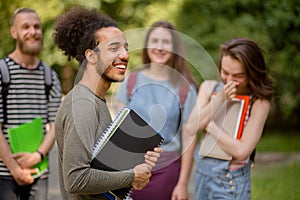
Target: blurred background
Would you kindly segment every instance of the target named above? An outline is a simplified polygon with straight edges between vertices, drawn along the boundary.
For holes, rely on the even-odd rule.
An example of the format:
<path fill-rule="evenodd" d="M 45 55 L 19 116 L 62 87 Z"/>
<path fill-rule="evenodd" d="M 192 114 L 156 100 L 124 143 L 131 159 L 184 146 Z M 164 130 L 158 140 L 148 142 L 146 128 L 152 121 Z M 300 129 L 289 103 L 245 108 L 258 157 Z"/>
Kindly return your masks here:
<path fill-rule="evenodd" d="M 261 142 L 258 145 L 258 165 L 254 174 L 253 199 L 296 199 L 300 197 L 300 192 L 295 189 L 300 183 L 300 159 L 297 155 L 300 150 L 300 94 L 299 90 L 300 66 L 300 0 L 221 0 L 163 0 L 68 0 L 0 0 L 0 58 L 14 50 L 15 45 L 10 35 L 10 20 L 14 10 L 20 7 L 30 7 L 36 10 L 42 20 L 44 39 L 44 47 L 40 57 L 57 72 L 62 83 L 64 95 L 73 87 L 78 69 L 78 63 L 67 61 L 67 57 L 56 47 L 53 41 L 53 28 L 56 17 L 62 14 L 70 7 L 76 5 L 83 5 L 89 8 L 96 8 L 112 17 L 123 31 L 150 26 L 155 20 L 167 20 L 175 24 L 177 30 L 203 47 L 211 58 L 213 67 L 217 66 L 219 53 L 219 44 L 236 37 L 244 37 L 254 40 L 263 48 L 267 64 L 274 82 L 276 94 Z M 131 68 L 141 63 L 139 53 L 132 52 L 130 63 Z M 276 161 L 272 172 L 269 173 L 263 160 Z M 203 81 L 203 76 L 191 65 L 199 84 Z M 275 166 L 283 160 L 290 164 Z M 261 156 L 264 152 L 269 153 L 265 158 Z M 289 196 L 280 197 L 281 192 Z M 290 178 L 299 177 L 292 182 Z M 288 183 L 282 182 L 286 179 L 290 179 Z M 276 173 L 278 179 L 272 179 Z M 272 160 L 270 155 L 276 156 Z M 193 56 L 198 57 L 195 51 Z M 279 180 L 278 173 L 282 175 Z M 264 163 L 262 168 L 259 163 Z M 285 174 L 288 169 L 290 174 Z"/>

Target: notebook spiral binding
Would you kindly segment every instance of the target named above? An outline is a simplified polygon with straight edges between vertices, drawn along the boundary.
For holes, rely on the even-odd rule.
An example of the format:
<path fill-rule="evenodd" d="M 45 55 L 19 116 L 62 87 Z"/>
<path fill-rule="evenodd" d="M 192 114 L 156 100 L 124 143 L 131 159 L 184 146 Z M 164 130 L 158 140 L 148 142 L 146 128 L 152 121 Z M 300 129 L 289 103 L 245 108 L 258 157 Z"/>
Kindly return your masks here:
<path fill-rule="evenodd" d="M 119 112 L 115 118 L 108 126 L 96 144 L 94 145 L 92 154 L 92 158 L 95 158 L 97 155 L 105 145 L 105 144 L 109 139 L 109 138 L 114 131 L 115 128 L 117 128 L 118 124 L 122 123 L 122 122 L 125 118 L 125 117 L 130 111 L 130 109 L 126 107 L 123 108 L 123 109 L 119 111 Z M 109 192 L 111 196 L 112 195 L 113 195 L 112 198 L 119 200 L 132 200 L 131 196 L 133 191 L 133 187 L 131 186 L 128 190 L 128 191 L 122 199 Z M 164 141 L 164 139 L 161 139 L 161 140 L 157 147 L 161 146 L 161 145 Z"/>
<path fill-rule="evenodd" d="M 133 188 L 131 187 L 125 197 L 125 198 L 122 199 L 125 200 L 131 200 L 132 198 L 131 197 L 133 190 Z"/>
<path fill-rule="evenodd" d="M 116 126 L 119 122 L 121 117 L 123 117 L 123 115 L 128 113 L 130 110 L 129 108 L 125 107 L 124 108 L 120 110 L 116 117 L 108 126 L 96 144 L 93 149 L 92 158 L 96 157 L 97 153 L 102 150 L 101 149 L 104 145 L 110 135 L 113 131 L 112 131 Z"/>

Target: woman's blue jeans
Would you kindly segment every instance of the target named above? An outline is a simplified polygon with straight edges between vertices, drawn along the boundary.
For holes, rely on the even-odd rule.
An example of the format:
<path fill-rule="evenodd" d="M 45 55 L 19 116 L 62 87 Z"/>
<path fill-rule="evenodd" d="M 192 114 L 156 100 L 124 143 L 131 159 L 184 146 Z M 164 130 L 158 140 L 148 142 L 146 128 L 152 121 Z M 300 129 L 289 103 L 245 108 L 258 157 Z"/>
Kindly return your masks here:
<path fill-rule="evenodd" d="M 229 161 L 222 160 L 210 158 L 204 158 L 199 156 L 197 150 L 195 153 L 195 159 L 197 164 L 195 180 L 195 200 L 250 200 L 251 192 L 251 182 L 250 175 L 251 165 L 251 161 L 245 166 L 237 170 L 228 170 Z"/>

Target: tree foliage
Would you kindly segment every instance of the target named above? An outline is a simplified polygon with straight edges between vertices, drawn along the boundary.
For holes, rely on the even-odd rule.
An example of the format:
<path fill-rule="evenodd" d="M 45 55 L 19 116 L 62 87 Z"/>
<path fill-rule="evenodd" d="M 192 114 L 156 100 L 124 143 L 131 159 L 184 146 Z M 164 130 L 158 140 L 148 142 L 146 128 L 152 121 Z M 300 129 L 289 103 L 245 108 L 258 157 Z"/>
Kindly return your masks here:
<path fill-rule="evenodd" d="M 227 40 L 237 37 L 243 37 L 251 39 L 257 42 L 264 50 L 268 66 L 273 79 L 276 93 L 276 99 L 272 113 L 274 125 L 284 127 L 299 127 L 300 117 L 299 113 L 300 107 L 300 94 L 297 90 L 299 86 L 298 81 L 300 74 L 300 58 L 299 54 L 300 48 L 300 2 L 296 0 L 283 1 L 277 0 L 264 1 L 256 0 L 228 0 L 220 1 L 214 0 L 210 1 L 200 0 L 197 1 L 187 0 L 183 5 L 180 13 L 177 17 L 177 24 L 180 29 L 185 31 L 185 33 L 196 39 L 212 56 L 217 63 L 218 61 L 218 49 L 220 44 Z"/>
<path fill-rule="evenodd" d="M 167 0 L 163 1 L 157 0 L 76 0 L 42 0 L 38 1 L 32 0 L 1 0 L 0 5 L 0 16 L 1 20 L 0 27 L 1 38 L 0 43 L 0 57 L 6 55 L 14 49 L 14 42 L 11 38 L 9 31 L 11 15 L 17 7 L 31 7 L 36 9 L 42 20 L 44 36 L 44 47 L 41 58 L 51 65 L 60 75 L 64 86 L 67 74 L 72 74 L 70 70 L 65 70 L 65 66 L 71 66 L 75 73 L 78 67 L 76 63 L 68 62 L 66 58 L 54 44 L 52 35 L 55 18 L 73 5 L 83 5 L 90 8 L 96 8 L 109 15 L 116 20 L 122 30 L 127 30 L 146 27 L 157 20 L 168 20 L 175 24 L 180 32 L 204 47 L 211 57 L 214 63 L 218 62 L 220 44 L 235 37 L 244 37 L 254 40 L 263 48 L 270 71 L 273 79 L 276 92 L 276 98 L 272 112 L 273 120 L 276 125 L 299 127 L 300 117 L 300 94 L 297 90 L 299 86 L 298 81 L 300 74 L 300 58 L 299 54 L 300 46 L 300 2 L 296 0 L 271 0 L 267 1 L 255 0 L 225 0 L 221 1 L 215 0 Z M 188 47 L 188 56 L 196 63 L 197 52 Z M 132 55 L 130 63 L 140 63 L 140 57 Z M 206 77 L 198 77 L 198 82 L 202 81 Z M 69 84 L 65 93 L 73 86 Z M 201 55 L 198 60 L 201 61 Z"/>

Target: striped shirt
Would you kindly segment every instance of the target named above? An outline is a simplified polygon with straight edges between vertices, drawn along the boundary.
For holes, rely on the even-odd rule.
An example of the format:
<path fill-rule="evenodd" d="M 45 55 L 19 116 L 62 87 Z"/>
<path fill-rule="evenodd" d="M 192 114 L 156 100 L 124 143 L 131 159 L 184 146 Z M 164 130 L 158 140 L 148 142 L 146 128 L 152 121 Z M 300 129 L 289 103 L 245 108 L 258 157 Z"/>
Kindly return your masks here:
<path fill-rule="evenodd" d="M 0 123 L 3 123 L 2 131 L 9 145 L 9 141 L 6 129 L 11 128 L 30 121 L 35 118 L 41 117 L 43 122 L 44 134 L 47 132 L 45 127 L 47 123 L 55 121 L 56 113 L 61 102 L 61 86 L 56 73 L 52 70 L 52 85 L 50 90 L 48 100 L 45 91 L 44 67 L 41 61 L 36 69 L 28 69 L 24 68 L 15 62 L 9 57 L 5 57 L 5 61 L 9 70 L 10 78 L 10 83 L 7 97 L 6 98 L 6 106 L 7 120 L 4 125 L 3 100 L 2 93 L 0 92 Z M 0 176 L 9 176 L 10 174 L 8 170 L 3 163 L 0 157 Z M 0 75 L 0 91 L 2 90 L 1 73 Z"/>

